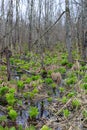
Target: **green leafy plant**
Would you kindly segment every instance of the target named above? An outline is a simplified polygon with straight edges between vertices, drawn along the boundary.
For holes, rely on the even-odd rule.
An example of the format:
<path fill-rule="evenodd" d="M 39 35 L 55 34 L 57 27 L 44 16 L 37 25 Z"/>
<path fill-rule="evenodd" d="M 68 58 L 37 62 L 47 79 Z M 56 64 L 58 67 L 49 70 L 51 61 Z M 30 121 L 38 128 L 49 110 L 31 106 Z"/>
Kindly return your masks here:
<path fill-rule="evenodd" d="M 9 93 L 13 93 L 13 95 L 16 91 L 16 89 L 14 88 L 10 88 L 9 91 Z"/>
<path fill-rule="evenodd" d="M 30 118 L 32 119 L 37 117 L 39 113 L 38 108 L 36 107 L 30 106 L 29 113 Z"/>
<path fill-rule="evenodd" d="M 56 86 L 56 83 L 53 83 L 51 84 L 52 88 L 56 88 L 57 84 Z"/>
<path fill-rule="evenodd" d="M 21 65 L 21 68 L 28 70 L 29 70 L 29 66 L 30 68 L 29 64 L 26 63 L 26 64 Z"/>
<path fill-rule="evenodd" d="M 65 67 L 61 67 L 58 69 L 54 71 L 56 72 L 60 72 L 62 74 L 66 73 L 66 71 Z"/>
<path fill-rule="evenodd" d="M 15 110 L 11 109 L 8 114 L 9 116 L 12 120 L 16 120 L 18 114 L 17 113 Z"/>
<path fill-rule="evenodd" d="M 82 85 L 81 83 L 81 87 L 86 90 L 87 90 L 87 83 L 83 83 Z"/>
<path fill-rule="evenodd" d="M 15 127 L 11 127 L 10 130 L 16 130 L 16 128 Z"/>
<path fill-rule="evenodd" d="M 43 130 L 53 130 L 50 128 L 46 125 L 45 125 L 40 129 Z"/>
<path fill-rule="evenodd" d="M 23 81 L 19 80 L 18 82 L 17 80 L 17 86 L 19 89 L 23 89 L 24 88 L 24 84 Z"/>
<path fill-rule="evenodd" d="M 36 130 L 34 126 L 32 125 L 30 125 L 29 128 L 24 129 L 26 130 Z"/>
<path fill-rule="evenodd" d="M 68 64 L 68 59 L 64 58 L 66 59 L 62 59 L 61 61 L 61 65 L 65 66 L 66 65 Z"/>
<path fill-rule="evenodd" d="M 72 106 L 75 108 L 79 108 L 80 106 L 81 105 L 79 100 L 77 99 L 76 99 L 72 101 Z"/>
<path fill-rule="evenodd" d="M 0 130 L 4 130 L 4 129 L 0 124 Z"/>
<path fill-rule="evenodd" d="M 13 65 L 15 63 L 15 59 L 14 58 L 10 58 L 10 63 Z"/>
<path fill-rule="evenodd" d="M 65 90 L 65 88 L 64 87 L 60 87 L 59 90 L 62 94 Z"/>
<path fill-rule="evenodd" d="M 25 80 L 25 83 L 31 84 L 30 83 L 32 80 L 32 78 L 28 78 Z"/>
<path fill-rule="evenodd" d="M 77 77 L 75 76 L 76 77 L 72 77 L 65 79 L 66 85 L 68 85 L 68 86 L 76 83 L 77 81 Z"/>
<path fill-rule="evenodd" d="M 61 102 L 65 104 L 68 100 L 67 97 L 64 96 L 61 100 Z"/>
<path fill-rule="evenodd" d="M 51 75 L 53 71 L 52 70 L 48 70 L 47 74 L 50 76 Z"/>
<path fill-rule="evenodd" d="M 30 92 L 25 92 L 24 95 L 25 98 L 31 98 L 32 99 L 37 93 L 38 95 L 38 91 L 39 92 L 37 88 L 35 88 Z"/>
<path fill-rule="evenodd" d="M 6 70 L 6 66 L 0 66 L 1 71 L 5 71 Z"/>
<path fill-rule="evenodd" d="M 45 78 L 45 82 L 46 84 L 50 84 L 54 82 L 53 81 L 52 78 Z"/>
<path fill-rule="evenodd" d="M 25 98 L 30 98 L 30 99 L 34 98 L 34 97 L 36 93 L 32 92 L 24 92 L 23 94 Z"/>
<path fill-rule="evenodd" d="M 69 78 L 76 77 L 76 73 L 72 71 L 71 71 L 67 73 L 67 77 Z"/>
<path fill-rule="evenodd" d="M 21 124 L 19 125 L 18 126 L 18 130 L 23 130 L 23 126 Z"/>
<path fill-rule="evenodd" d="M 32 93 L 37 94 L 39 92 L 37 88 L 34 88 L 32 92 Z"/>
<path fill-rule="evenodd" d="M 70 111 L 68 109 L 64 109 L 66 110 L 63 110 L 63 114 L 65 118 L 68 118 L 70 114 Z"/>
<path fill-rule="evenodd" d="M 12 106 L 8 106 L 7 109 L 9 111 L 13 109 L 13 107 Z"/>
<path fill-rule="evenodd" d="M 83 110 L 82 113 L 84 118 L 87 118 L 87 110 Z"/>
<path fill-rule="evenodd" d="M 30 77 L 33 79 L 31 80 L 35 80 L 33 81 L 40 79 L 40 75 L 38 75 Z"/>
<path fill-rule="evenodd" d="M 70 98 L 76 95 L 76 92 L 72 92 L 68 93 L 67 97 Z"/>
<path fill-rule="evenodd" d="M 7 117 L 3 115 L 4 116 L 0 116 L 0 122 L 7 121 Z"/>
<path fill-rule="evenodd" d="M 52 102 L 53 98 L 51 97 L 50 96 L 47 100 L 49 101 L 47 102 Z"/>
<path fill-rule="evenodd" d="M 72 63 L 68 63 L 67 66 L 69 68 L 70 68 L 74 65 Z"/>
<path fill-rule="evenodd" d="M 6 96 L 6 100 L 8 103 L 8 104 L 13 106 L 16 100 L 14 96 L 14 93 L 7 93 Z"/>
<path fill-rule="evenodd" d="M 37 87 L 38 85 L 37 81 L 33 81 L 32 85 L 33 87 Z"/>
<path fill-rule="evenodd" d="M 87 83 L 87 75 L 85 75 L 83 79 L 83 82 Z"/>
<path fill-rule="evenodd" d="M 6 86 L 2 86 L 4 87 L 0 87 L 0 94 L 1 96 L 5 94 L 7 91 L 8 93 L 9 88 Z"/>

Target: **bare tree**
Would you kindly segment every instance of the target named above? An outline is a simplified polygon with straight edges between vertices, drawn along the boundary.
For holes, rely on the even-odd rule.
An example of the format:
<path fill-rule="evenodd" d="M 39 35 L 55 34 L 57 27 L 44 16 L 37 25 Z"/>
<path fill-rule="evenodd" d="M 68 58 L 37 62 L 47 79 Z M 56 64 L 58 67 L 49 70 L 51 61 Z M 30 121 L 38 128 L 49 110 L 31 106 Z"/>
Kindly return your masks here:
<path fill-rule="evenodd" d="M 31 51 L 32 37 L 32 28 L 33 16 L 33 12 L 34 0 L 28 1 L 30 0 L 27 0 L 28 4 L 28 13 L 29 25 L 29 29 L 28 42 L 28 47 L 29 51 Z"/>
<path fill-rule="evenodd" d="M 0 42 L 3 49 L 4 47 L 4 39 L 1 38 L 4 34 L 4 24 L 5 26 L 4 17 L 4 0 L 2 0 L 1 3 L 1 13 L 0 24 Z"/>
<path fill-rule="evenodd" d="M 81 2 L 82 6 L 82 55 L 84 60 L 86 60 L 87 54 L 86 55 L 87 43 L 87 1 L 86 0 L 82 0 Z"/>
<path fill-rule="evenodd" d="M 66 10 L 66 43 L 68 54 L 68 58 L 69 62 L 72 62 L 72 48 L 71 50 L 72 45 L 71 40 L 71 28 L 70 15 L 69 4 L 69 0 L 65 0 Z"/>

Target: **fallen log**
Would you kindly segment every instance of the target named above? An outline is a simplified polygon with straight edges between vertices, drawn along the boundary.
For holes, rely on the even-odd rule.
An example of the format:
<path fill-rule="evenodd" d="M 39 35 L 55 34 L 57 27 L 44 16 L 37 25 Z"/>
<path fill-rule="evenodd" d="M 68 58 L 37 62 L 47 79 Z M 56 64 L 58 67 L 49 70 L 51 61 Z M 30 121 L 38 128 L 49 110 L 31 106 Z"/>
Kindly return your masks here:
<path fill-rule="evenodd" d="M 9 66 L 12 68 L 16 68 L 14 69 L 18 68 L 24 73 L 32 75 L 37 75 L 35 73 L 31 72 L 28 70 L 26 70 L 19 67 L 21 66 L 11 65 Z M 0 64 L 5 65 L 7 65 L 7 63 L 1 60 L 0 59 Z"/>
<path fill-rule="evenodd" d="M 79 60 L 73 60 L 75 61 L 87 63 L 87 61 Z"/>

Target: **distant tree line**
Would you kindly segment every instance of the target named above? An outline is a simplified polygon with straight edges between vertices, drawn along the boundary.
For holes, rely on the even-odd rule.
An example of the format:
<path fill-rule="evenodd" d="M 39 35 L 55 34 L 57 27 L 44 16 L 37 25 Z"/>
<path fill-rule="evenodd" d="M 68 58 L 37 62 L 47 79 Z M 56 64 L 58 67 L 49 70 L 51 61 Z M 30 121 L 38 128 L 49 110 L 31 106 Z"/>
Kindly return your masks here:
<path fill-rule="evenodd" d="M 30 50 L 31 52 L 34 47 L 37 53 L 40 48 L 50 48 L 56 44 L 60 42 L 61 44 L 64 43 L 68 51 L 69 55 L 68 57 L 70 62 L 72 62 L 72 53 L 73 45 L 75 45 L 77 49 L 77 52 L 82 55 L 83 59 L 86 59 L 87 55 L 86 53 L 87 41 L 87 0 L 1 0 L 0 3 L 0 47 L 1 49 L 7 46 L 12 49 L 17 49 L 21 52 L 24 48 L 28 48 L 29 52 Z M 62 17 L 58 20 L 56 24 L 54 24 L 64 11 L 66 11 L 65 12 Z"/>

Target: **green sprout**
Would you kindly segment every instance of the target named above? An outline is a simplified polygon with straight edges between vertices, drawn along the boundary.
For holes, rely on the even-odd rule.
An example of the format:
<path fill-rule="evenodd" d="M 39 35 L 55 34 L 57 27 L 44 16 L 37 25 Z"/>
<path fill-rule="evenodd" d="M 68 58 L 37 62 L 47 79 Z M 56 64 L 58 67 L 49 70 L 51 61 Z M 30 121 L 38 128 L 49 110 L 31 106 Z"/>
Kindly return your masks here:
<path fill-rule="evenodd" d="M 62 94 L 65 90 L 65 88 L 61 87 L 60 86 L 59 90 Z"/>
<path fill-rule="evenodd" d="M 45 81 L 46 84 L 50 84 L 54 82 L 53 81 L 52 78 L 46 78 Z"/>
<path fill-rule="evenodd" d="M 68 109 L 64 109 L 66 110 L 63 110 L 63 114 L 65 118 L 68 118 L 70 114 L 70 111 Z"/>
<path fill-rule="evenodd" d="M 17 86 L 19 89 L 23 89 L 24 88 L 24 84 L 23 81 L 19 80 L 18 82 L 17 80 Z"/>
<path fill-rule="evenodd" d="M 15 110 L 11 109 L 8 114 L 9 116 L 13 121 L 16 120 L 18 114 L 17 113 Z"/>
<path fill-rule="evenodd" d="M 64 105 L 68 100 L 67 97 L 64 96 L 61 100 L 61 101 Z"/>
<path fill-rule="evenodd" d="M 65 81 L 68 86 L 76 83 L 77 81 L 77 77 L 75 76 L 76 77 L 71 77 L 66 79 Z"/>
<path fill-rule="evenodd" d="M 87 118 L 87 110 L 83 110 L 83 112 L 82 113 L 84 118 Z"/>
<path fill-rule="evenodd" d="M 43 130 L 53 130 L 50 128 L 46 125 L 45 125 L 40 129 Z"/>
<path fill-rule="evenodd" d="M 47 102 L 52 102 L 53 98 L 51 97 L 50 96 L 47 100 L 49 101 Z"/>
<path fill-rule="evenodd" d="M 70 98 L 76 95 L 76 92 L 72 92 L 68 93 L 67 97 Z"/>
<path fill-rule="evenodd" d="M 0 116 L 0 122 L 7 121 L 7 117 L 3 115 L 4 116 Z"/>
<path fill-rule="evenodd" d="M 30 118 L 32 119 L 37 117 L 39 113 L 38 108 L 36 107 L 30 106 L 29 113 Z"/>
<path fill-rule="evenodd" d="M 16 100 L 14 96 L 14 93 L 7 93 L 6 96 L 6 100 L 8 103 L 8 104 L 13 106 Z"/>
<path fill-rule="evenodd" d="M 8 93 L 9 88 L 6 86 L 2 86 L 4 87 L 0 87 L 0 94 L 1 96 L 5 94 L 7 91 Z"/>
<path fill-rule="evenodd" d="M 76 99 L 72 101 L 72 106 L 75 108 L 79 108 L 80 106 L 81 105 L 79 100 L 77 99 Z"/>

